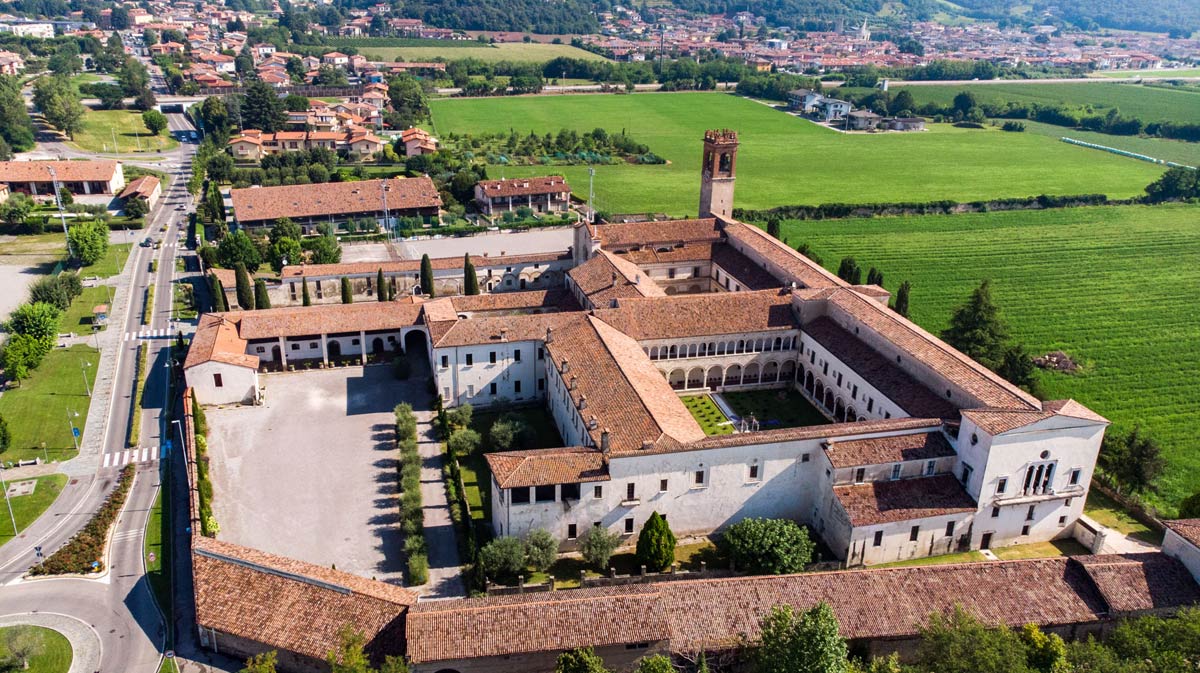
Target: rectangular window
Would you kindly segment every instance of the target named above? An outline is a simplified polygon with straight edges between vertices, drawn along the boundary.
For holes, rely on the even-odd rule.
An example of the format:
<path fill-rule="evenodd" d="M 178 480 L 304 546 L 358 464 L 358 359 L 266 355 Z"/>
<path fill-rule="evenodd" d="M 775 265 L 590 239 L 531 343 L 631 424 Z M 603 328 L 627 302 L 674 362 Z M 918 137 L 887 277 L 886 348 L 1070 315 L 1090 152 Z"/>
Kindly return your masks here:
<path fill-rule="evenodd" d="M 544 359 L 545 352 L 545 348 L 539 347 L 537 351 L 537 359 L 540 360 Z"/>
<path fill-rule="evenodd" d="M 1080 481 L 1081 475 L 1081 469 L 1073 469 L 1070 474 L 1070 478 L 1069 485 L 1078 485 Z"/>
<path fill-rule="evenodd" d="M 561 497 L 562 500 L 580 500 L 580 485 L 576 483 L 572 484 L 564 484 L 560 485 Z"/>
<path fill-rule="evenodd" d="M 634 500 L 636 496 L 635 483 L 627 483 L 627 489 L 626 500 Z"/>
<path fill-rule="evenodd" d="M 839 372 L 837 375 L 837 386 L 841 388 L 843 381 L 843 377 L 842 373 Z"/>
<path fill-rule="evenodd" d="M 973 471 L 973 468 L 970 466 L 965 464 L 962 466 L 961 481 L 965 484 L 969 483 L 970 478 Z"/>
<path fill-rule="evenodd" d="M 705 470 L 695 470 L 694 482 L 695 486 L 703 486 L 705 483 Z"/>
<path fill-rule="evenodd" d="M 516 488 L 511 490 L 511 500 L 513 504 L 526 504 L 530 502 L 530 489 L 526 487 L 527 488 Z"/>
<path fill-rule="evenodd" d="M 1007 485 L 1007 478 L 1002 478 L 997 481 L 996 492 L 997 494 L 1001 494 L 1005 493 Z"/>
<path fill-rule="evenodd" d="M 857 384 L 854 384 L 852 390 L 852 399 L 857 399 L 858 388 Z"/>
<path fill-rule="evenodd" d="M 897 480 L 900 478 L 902 469 L 902 464 L 898 463 L 893 465 L 891 473 L 891 480 Z"/>
<path fill-rule="evenodd" d="M 223 387 L 223 381 L 222 374 L 218 373 L 213 373 L 214 386 L 218 388 Z"/>
<path fill-rule="evenodd" d="M 360 344 L 360 340 L 357 338 L 353 338 L 351 342 L 351 344 L 356 346 Z"/>
<path fill-rule="evenodd" d="M 1022 528 L 1021 535 L 1024 536 L 1028 536 L 1030 532 L 1030 526 L 1025 524 Z"/>
<path fill-rule="evenodd" d="M 755 481 L 759 480 L 759 467 L 756 463 L 749 466 L 749 481 Z"/>
<path fill-rule="evenodd" d="M 936 469 L 936 460 L 930 460 L 926 462 L 925 471 L 925 476 L 931 476 L 935 473 Z"/>
<path fill-rule="evenodd" d="M 514 349 L 513 354 L 514 362 L 520 362 L 521 360 L 521 353 L 520 349 Z"/>
<path fill-rule="evenodd" d="M 489 386 L 489 392 L 492 396 L 497 394 L 497 384 L 495 383 L 490 383 Z"/>
<path fill-rule="evenodd" d="M 883 531 L 877 531 L 874 533 L 873 546 L 878 547 L 882 545 L 883 535 Z"/>
<path fill-rule="evenodd" d="M 910 541 L 914 542 L 918 540 L 920 529 L 920 527 L 913 525 L 910 530 Z"/>
<path fill-rule="evenodd" d="M 668 489 L 668 479 L 660 479 L 660 487 L 659 492 L 666 492 Z"/>
<path fill-rule="evenodd" d="M 603 496 L 603 488 L 600 484 L 593 487 L 593 499 L 601 499 Z"/>
<path fill-rule="evenodd" d="M 537 384 L 537 388 L 540 392 L 545 390 L 545 379 L 538 379 Z"/>
<path fill-rule="evenodd" d="M 294 350 L 299 350 L 301 346 L 297 343 L 292 343 L 291 345 L 291 349 Z"/>
<path fill-rule="evenodd" d="M 311 350 L 312 349 L 316 349 L 317 347 L 317 342 L 310 342 L 309 346 Z"/>
<path fill-rule="evenodd" d="M 443 355 L 442 357 L 441 355 L 441 367 L 444 368 L 448 368 L 448 364 L 449 364 L 447 355 Z"/>
<path fill-rule="evenodd" d="M 1064 503 L 1064 506 L 1069 507 L 1070 507 L 1073 500 L 1073 498 L 1067 498 Z"/>
<path fill-rule="evenodd" d="M 810 462 L 811 458 L 809 453 L 804 453 L 801 457 L 801 462 L 804 463 Z"/>
<path fill-rule="evenodd" d="M 673 279 L 676 277 L 676 269 L 672 268 L 671 267 L 668 271 L 668 278 Z"/>
<path fill-rule="evenodd" d="M 514 392 L 517 393 L 521 393 L 521 382 L 520 380 L 516 380 L 515 382 L 514 380 Z"/>
<path fill-rule="evenodd" d="M 475 387 L 473 384 L 469 384 L 467 387 L 469 397 L 474 397 L 475 395 Z"/>
<path fill-rule="evenodd" d="M 495 351 L 491 351 L 490 353 L 489 351 L 489 363 L 494 365 L 497 361 L 497 356 Z"/>
<path fill-rule="evenodd" d="M 873 398 L 869 398 L 867 401 L 867 412 L 869 413 L 873 411 Z"/>
<path fill-rule="evenodd" d="M 567 531 L 567 540 L 573 540 L 577 538 L 577 524 L 569 524 Z"/>
<path fill-rule="evenodd" d="M 951 538 L 954 534 L 955 526 L 955 521 L 951 521 L 946 523 L 946 536 Z"/>
<path fill-rule="evenodd" d="M 1064 515 L 1059 517 L 1058 522 L 1059 527 L 1065 527 L 1067 520 L 1067 516 Z"/>
<path fill-rule="evenodd" d="M 1035 512 L 1036 506 L 1034 505 L 1030 505 L 1027 511 L 1027 514 L 1025 518 L 1028 522 L 1034 520 L 1035 516 Z"/>
<path fill-rule="evenodd" d="M 1000 514 L 1000 507 L 996 506 L 993 506 L 991 512 L 991 517 L 994 518 L 998 518 Z"/>
<path fill-rule="evenodd" d="M 465 355 L 465 362 L 466 366 L 472 366 L 473 364 L 473 354 L 469 353 Z"/>
<path fill-rule="evenodd" d="M 629 517 L 624 520 L 624 532 L 627 534 L 632 534 L 634 531 L 634 519 L 631 517 Z"/>
<path fill-rule="evenodd" d="M 859 484 L 863 483 L 865 478 L 865 468 L 857 468 L 855 472 L 854 479 L 854 483 Z"/>
<path fill-rule="evenodd" d="M 544 485 L 535 487 L 535 498 L 536 502 L 553 502 L 557 499 L 555 493 L 556 490 L 554 485 Z"/>
<path fill-rule="evenodd" d="M 265 347 L 261 346 L 257 346 L 256 349 L 256 353 L 265 353 Z"/>

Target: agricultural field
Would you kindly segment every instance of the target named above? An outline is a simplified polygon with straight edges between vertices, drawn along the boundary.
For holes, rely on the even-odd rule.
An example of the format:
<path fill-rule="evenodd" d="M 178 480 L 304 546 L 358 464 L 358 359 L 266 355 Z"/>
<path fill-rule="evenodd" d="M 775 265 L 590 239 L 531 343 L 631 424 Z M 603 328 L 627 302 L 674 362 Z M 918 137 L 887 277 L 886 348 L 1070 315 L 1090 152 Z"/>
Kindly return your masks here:
<path fill-rule="evenodd" d="M 600 55 L 568 45 L 561 45 L 534 43 L 504 43 L 488 45 L 477 42 L 452 42 L 453 46 L 442 45 L 409 47 L 373 46 L 366 44 L 354 44 L 360 53 L 372 61 L 431 61 L 435 59 L 453 60 L 471 58 L 492 62 L 501 61 L 521 61 L 541 63 L 550 61 L 561 56 L 585 60 L 606 60 Z"/>
<path fill-rule="evenodd" d="M 1091 73 L 1093 77 L 1110 78 L 1123 78 L 1138 77 L 1161 78 L 1183 77 L 1194 78 L 1200 77 L 1200 68 L 1182 68 L 1180 69 L 1129 70 L 1108 71 Z"/>
<path fill-rule="evenodd" d="M 116 144 L 116 151 L 121 153 L 140 152 L 152 152 L 172 149 L 179 145 L 166 129 L 157 136 L 152 135 L 145 127 L 140 112 L 132 110 L 94 110 L 88 109 L 83 120 L 83 129 L 74 135 L 73 144 L 82 150 L 93 152 L 113 152 L 114 137 Z"/>
<path fill-rule="evenodd" d="M 1096 82 L 1060 83 L 1038 83 L 1031 81 L 1023 83 L 952 85 L 901 84 L 910 92 L 918 104 L 933 102 L 948 105 L 958 93 L 964 90 L 972 91 L 978 101 L 1018 101 L 1089 106 L 1103 112 L 1116 106 L 1124 116 L 1136 116 L 1147 122 L 1166 121 L 1200 123 L 1200 92 L 1184 89 L 1170 89 L 1159 86 L 1146 86 L 1129 83 Z M 899 88 L 892 87 L 893 96 Z"/>
<path fill-rule="evenodd" d="M 877 266 L 884 274 L 886 287 L 894 292 L 903 280 L 912 281 L 911 317 L 934 334 L 946 327 L 951 313 L 983 279 L 991 279 L 994 297 L 1012 333 L 1034 356 L 1061 349 L 1083 366 L 1078 374 L 1040 372 L 1040 383 L 1048 400 L 1072 397 L 1113 421 L 1115 430 L 1127 431 L 1138 424 L 1160 443 L 1169 467 L 1149 501 L 1170 511 L 1184 497 L 1200 489 L 1200 453 L 1194 450 L 1194 420 L 1200 412 L 1195 373 L 1200 370 L 1200 323 L 1195 318 L 1195 297 L 1200 291 L 1200 205 L 1169 205 L 1153 207 L 1137 206 L 826 221 L 785 222 L 781 233 L 793 247 L 807 241 L 833 270 L 843 256 L 853 256 L 862 267 Z"/>
<path fill-rule="evenodd" d="M 1141 154 L 1164 160 L 1200 167 L 1200 143 L 1151 137 L 1129 136 L 1121 136 L 1069 128 L 1038 122 L 1023 120 L 1027 132 L 1057 139 L 1064 137 Z"/>
<path fill-rule="evenodd" d="M 670 163 L 655 166 L 625 165 L 596 167 L 596 208 L 612 212 L 663 212 L 679 217 L 697 213 L 702 136 L 705 129 L 727 127 L 740 133 L 736 206 L 747 208 L 765 208 L 787 204 L 960 200 L 1055 194 L 1103 193 L 1120 198 L 1136 196 L 1164 170 L 1159 166 L 1066 144 L 1037 134 L 1014 134 L 993 129 L 973 130 L 935 124 L 928 132 L 905 134 L 841 134 L 735 95 L 712 93 L 659 93 L 627 95 L 589 95 L 431 100 L 434 130 L 442 135 L 452 132 L 480 133 L 484 131 L 555 132 L 565 126 L 584 132 L 600 126 L 612 133 L 624 131 Z M 577 194 L 587 197 L 587 167 L 552 168 L 566 176 Z M 552 169 L 504 167 L 505 178 L 546 174 Z"/>

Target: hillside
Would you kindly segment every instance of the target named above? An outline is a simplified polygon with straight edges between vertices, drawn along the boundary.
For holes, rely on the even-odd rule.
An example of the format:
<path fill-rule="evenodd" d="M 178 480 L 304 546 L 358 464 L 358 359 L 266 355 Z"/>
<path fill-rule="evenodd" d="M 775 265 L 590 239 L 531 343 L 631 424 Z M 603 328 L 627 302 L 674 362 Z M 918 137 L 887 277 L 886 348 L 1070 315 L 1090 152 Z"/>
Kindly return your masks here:
<path fill-rule="evenodd" d="M 1000 18 L 1021 13 L 1030 18 L 1041 17 L 1045 15 L 1063 20 L 1086 29 L 1107 28 L 1185 34 L 1200 30 L 1200 4 L 1192 0 L 1032 0 L 958 0 L 957 4 L 971 10 L 972 14 L 986 18 Z M 1047 19 L 1035 18 L 1040 22 Z"/>

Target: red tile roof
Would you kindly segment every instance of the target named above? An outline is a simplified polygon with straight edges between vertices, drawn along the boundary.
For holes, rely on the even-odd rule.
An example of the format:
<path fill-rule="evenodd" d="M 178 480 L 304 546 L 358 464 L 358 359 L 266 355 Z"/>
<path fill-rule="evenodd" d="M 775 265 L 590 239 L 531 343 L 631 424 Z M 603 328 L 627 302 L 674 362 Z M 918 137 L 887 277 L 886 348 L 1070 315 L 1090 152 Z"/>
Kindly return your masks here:
<path fill-rule="evenodd" d="M 665 297 L 665 292 L 645 274 L 629 261 L 607 251 L 601 249 L 595 256 L 570 270 L 569 276 L 593 307 L 608 308 L 612 301 L 624 297 Z"/>
<path fill-rule="evenodd" d="M 971 420 L 984 431 L 994 435 L 1028 426 L 1055 416 L 1062 416 L 1095 423 L 1109 424 L 1108 420 L 1073 400 L 1069 399 L 1043 402 L 1043 410 L 982 408 L 962 410 L 963 416 Z"/>
<path fill-rule="evenodd" d="M 714 218 L 697 220 L 680 220 L 593 225 L 594 234 L 599 237 L 603 248 L 611 250 L 632 247 L 656 247 L 660 245 L 670 246 L 692 242 L 717 241 L 723 238 Z"/>
<path fill-rule="evenodd" d="M 200 319 L 197 328 L 190 343 L 184 365 L 185 369 L 210 361 L 255 369 L 259 366 L 259 357 L 246 353 L 246 340 L 238 335 L 236 318 L 224 316 L 220 314 L 203 314 Z"/>
<path fill-rule="evenodd" d="M 270 221 L 283 217 L 300 218 L 346 214 L 382 212 L 385 190 L 388 209 L 394 214 L 407 210 L 434 209 L 443 205 L 433 181 L 426 177 L 269 187 L 256 187 L 230 190 L 235 217 L 240 223 Z"/>
<path fill-rule="evenodd" d="M 407 272 L 415 273 L 419 271 L 420 259 L 407 260 L 327 264 L 323 265 L 309 264 L 286 266 L 281 275 L 283 279 L 306 277 L 312 278 L 335 277 L 365 274 L 374 274 L 381 269 L 387 274 Z M 471 260 L 477 270 L 537 263 L 546 263 L 569 260 L 569 256 L 565 253 L 551 252 L 520 255 L 494 256 L 484 256 L 472 255 Z M 463 257 L 453 257 L 431 258 L 431 266 L 435 270 L 463 269 Z"/>
<path fill-rule="evenodd" d="M 1200 548 L 1200 518 L 1195 519 L 1184 519 L 1164 521 L 1165 527 L 1177 534 L 1185 540 L 1196 547 Z"/>
<path fill-rule="evenodd" d="M 737 249 L 745 248 L 779 268 L 782 273 L 780 280 L 787 283 L 795 282 L 803 287 L 812 288 L 844 287 L 846 283 L 820 265 L 810 260 L 759 228 L 736 221 L 724 221 L 724 232 L 728 239 L 728 244 Z M 773 269 L 767 269 L 772 273 L 778 275 Z"/>
<path fill-rule="evenodd" d="M 12 161 L 0 162 L 0 180 L 7 182 L 50 182 L 49 169 L 54 169 L 60 182 L 76 182 L 83 181 L 110 182 L 119 168 L 118 162 L 113 160 L 89 160 L 85 161 Z"/>
<path fill-rule="evenodd" d="M 750 292 L 679 295 L 651 299 L 639 298 L 622 298 L 617 300 L 617 307 L 612 309 L 597 307 L 596 316 L 637 340 L 650 340 L 723 335 L 732 335 L 795 330 L 799 327 L 791 308 L 791 294 L 777 289 Z"/>
<path fill-rule="evenodd" d="M 1108 605 L 1110 613 L 1136 613 L 1155 610 L 1165 606 L 1200 602 L 1200 588 L 1196 587 L 1187 569 L 1178 564 L 1164 563 L 1160 553 L 1142 554 L 1074 557 L 1095 585 Z M 1172 574 L 1176 576 L 1170 581 L 1163 581 Z"/>
<path fill-rule="evenodd" d="M 356 304 L 327 304 L 305 307 L 297 306 L 222 314 L 238 320 L 240 337 L 247 340 L 367 331 L 392 330 L 419 325 L 421 306 L 396 302 L 381 304 L 377 302 L 365 302 Z"/>
<path fill-rule="evenodd" d="M 534 450 L 486 453 L 485 457 L 492 474 L 501 488 L 540 486 L 544 485 L 606 481 L 610 480 L 607 461 L 597 448 L 568 447 Z"/>
<path fill-rule="evenodd" d="M 911 461 L 917 461 L 956 456 L 955 452 L 941 431 L 936 431 L 841 441 L 831 441 L 826 445 L 825 452 L 834 468 L 884 464 Z"/>
<path fill-rule="evenodd" d="M 570 193 L 571 189 L 562 176 L 548 176 L 481 181 L 476 184 L 483 189 L 484 196 L 491 198 L 503 198 L 517 196 Z"/>
<path fill-rule="evenodd" d="M 119 198 L 125 199 L 136 194 L 139 197 L 148 199 L 155 189 L 159 188 L 160 182 L 156 176 L 146 175 L 137 178 L 130 182 L 126 186 L 119 195 Z"/>
<path fill-rule="evenodd" d="M 838 486 L 833 487 L 834 495 L 848 515 L 853 526 L 866 526 L 955 514 L 966 514 L 976 511 L 976 502 L 968 495 L 955 477 L 951 475 L 938 476 Z"/>

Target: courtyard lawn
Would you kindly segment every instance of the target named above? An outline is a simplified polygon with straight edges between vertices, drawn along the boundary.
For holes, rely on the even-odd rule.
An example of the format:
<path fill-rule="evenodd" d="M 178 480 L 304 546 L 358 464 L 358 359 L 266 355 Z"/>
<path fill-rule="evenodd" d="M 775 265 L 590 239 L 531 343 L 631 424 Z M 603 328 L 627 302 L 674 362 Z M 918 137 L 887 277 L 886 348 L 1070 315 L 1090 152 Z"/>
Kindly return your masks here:
<path fill-rule="evenodd" d="M 912 559 L 868 566 L 871 569 L 906 567 L 947 564 L 981 562 L 987 560 L 980 551 L 971 551 Z"/>
<path fill-rule="evenodd" d="M 72 332 L 78 334 L 90 334 L 93 330 L 93 310 L 96 305 L 109 303 L 111 289 L 105 286 L 86 287 L 80 296 L 74 299 L 64 315 L 60 325 L 60 332 Z"/>
<path fill-rule="evenodd" d="M 1138 539 L 1151 544 L 1157 545 L 1161 544 L 1163 536 L 1162 532 L 1156 532 L 1132 517 L 1121 505 L 1098 490 L 1090 489 L 1086 503 L 1084 513 L 1099 524 L 1112 529 L 1124 535 Z"/>
<path fill-rule="evenodd" d="M 83 129 L 76 133 L 72 143 L 82 150 L 92 152 L 113 152 L 114 133 L 117 147 L 116 151 L 121 153 L 142 152 L 152 152 L 172 149 L 178 146 L 178 141 L 171 137 L 170 133 L 166 130 L 155 136 L 148 131 L 142 121 L 141 112 L 134 110 L 89 110 L 83 118 Z"/>
<path fill-rule="evenodd" d="M 759 422 L 762 430 L 821 425 L 830 423 L 799 391 L 779 389 L 729 393 L 721 393 L 721 396 L 735 414 L 744 419 L 752 414 Z"/>
<path fill-rule="evenodd" d="M 355 47 L 370 60 L 397 61 L 430 61 L 438 57 L 450 60 L 472 58 L 490 62 L 504 61 L 547 62 L 559 57 L 598 61 L 607 60 L 603 56 L 568 45 L 560 45 L 536 43 L 508 43 L 485 45 L 477 42 L 449 47 L 442 45 L 430 46 L 378 47 L 370 46 L 368 40 L 358 40 Z"/>
<path fill-rule="evenodd" d="M 482 528 L 488 528 L 490 524 L 490 472 L 483 454 L 491 450 L 488 437 L 491 426 L 503 415 L 515 415 L 530 428 L 528 442 L 513 447 L 513 450 L 552 448 L 563 446 L 563 441 L 548 410 L 542 406 L 525 406 L 502 412 L 487 411 L 473 413 L 471 428 L 478 432 L 483 440 L 481 449 L 460 461 L 461 474 L 464 484 L 464 493 L 471 510 L 472 519 Z"/>
<path fill-rule="evenodd" d="M 732 434 L 734 429 L 732 423 L 707 394 L 681 397 L 683 403 L 688 409 L 707 435 Z"/>
<path fill-rule="evenodd" d="M 11 435 L 10 448 L 0 454 L 0 462 L 10 462 L 48 456 L 50 460 L 63 461 L 76 456 L 67 414 L 78 413 L 69 417 L 75 427 L 81 429 L 85 426 L 90 400 L 85 390 L 83 377 L 86 370 L 89 385 L 94 385 L 99 355 L 98 351 L 88 346 L 77 345 L 67 349 L 56 349 L 47 354 L 40 366 L 16 387 L 10 387 L 0 398 L 0 415 L 7 421 Z M 43 455 L 42 442 L 47 448 Z"/>
<path fill-rule="evenodd" d="M 663 165 L 610 165 L 595 167 L 596 207 L 608 212 L 662 212 L 681 217 L 697 213 L 703 130 L 724 127 L 738 130 L 740 139 L 736 207 L 765 208 L 789 204 L 929 201 L 947 199 L 962 201 L 1047 194 L 1103 193 L 1122 198 L 1137 195 L 1164 170 L 1160 166 L 1074 146 L 1032 133 L 1006 133 L 996 129 L 973 130 L 933 124 L 928 132 L 904 134 L 841 134 L 736 95 L 717 93 L 654 93 L 630 95 L 587 95 L 435 100 L 430 103 L 436 132 L 556 132 L 564 126 L 585 132 L 601 126 L 611 133 L 625 132 L 670 162 Z M 587 166 L 504 167 L 506 177 L 561 173 L 567 177 L 577 195 L 587 198 Z"/>
<path fill-rule="evenodd" d="M 995 548 L 992 552 L 1001 560 L 1013 560 L 1067 556 L 1090 555 L 1090 550 L 1074 539 L 1068 538 L 1066 539 Z"/>
<path fill-rule="evenodd" d="M 0 628 L 0 658 L 7 659 L 11 654 L 6 644 L 12 637 L 28 638 L 33 646 L 30 654 L 24 665 L 19 662 L 14 670 L 20 670 L 24 673 L 66 673 L 70 669 L 73 656 L 71 645 L 67 638 L 53 629 L 28 625 L 20 625 Z"/>
<path fill-rule="evenodd" d="M 1160 443 L 1169 467 L 1159 482 L 1160 492 L 1146 497 L 1152 504 L 1172 510 L 1180 499 L 1200 489 L 1200 453 L 1194 451 L 1193 422 L 1200 410 L 1194 373 L 1200 369 L 1200 322 L 1195 321 L 1195 297 L 1200 290 L 1200 206 L 1165 205 L 1155 207 L 1135 206 L 783 223 L 783 235 L 793 247 L 807 241 L 833 270 L 843 256 L 853 256 L 863 268 L 874 266 L 884 272 L 885 286 L 894 292 L 902 280 L 912 281 L 910 315 L 919 325 L 936 334 L 947 326 L 951 313 L 983 279 L 991 279 L 993 296 L 1013 336 L 1034 356 L 1061 349 L 1082 365 L 1077 374 L 1041 372 L 1038 377 L 1047 399 L 1074 398 L 1114 422 L 1113 430 L 1128 431 L 1138 424 Z"/>
<path fill-rule="evenodd" d="M 10 500 L 17 527 L 17 533 L 21 532 L 37 519 L 57 498 L 67 481 L 67 474 L 52 474 L 36 478 L 37 484 L 32 494 L 10 498 Z M 0 546 L 14 538 L 12 518 L 8 517 L 6 512 L 0 512 Z M 17 480 L 16 482 L 6 481 L 9 486 L 24 480 Z"/>

